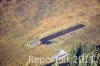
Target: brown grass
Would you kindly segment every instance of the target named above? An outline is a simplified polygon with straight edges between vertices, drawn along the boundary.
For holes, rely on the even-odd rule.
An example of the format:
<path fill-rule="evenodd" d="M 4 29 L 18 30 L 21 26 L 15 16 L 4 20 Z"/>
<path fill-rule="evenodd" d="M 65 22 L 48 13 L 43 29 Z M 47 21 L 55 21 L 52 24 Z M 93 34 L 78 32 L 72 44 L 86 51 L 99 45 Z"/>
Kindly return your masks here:
<path fill-rule="evenodd" d="M 55 39 L 53 40 L 57 42 L 52 44 L 52 45 L 58 48 L 62 48 L 68 51 L 70 50 L 72 46 L 78 42 L 86 42 L 95 43 L 99 44 L 100 42 L 99 30 L 100 28 L 96 26 L 100 25 L 99 22 L 100 10 L 100 3 L 99 3 L 95 0 L 84 0 L 84 2 L 80 1 L 82 0 L 74 1 L 72 0 L 72 2 L 69 1 L 68 3 L 70 3 L 68 8 L 67 5 L 69 4 L 64 4 L 66 0 L 63 1 L 59 0 L 59 1 L 57 0 L 55 4 L 52 5 L 55 5 L 50 8 L 52 8 L 51 12 L 52 15 L 50 16 L 48 16 L 49 12 L 49 9 L 51 5 L 47 5 L 47 4 L 48 3 L 43 1 L 46 6 L 48 6 L 42 15 L 41 14 L 40 12 L 38 12 L 39 8 L 41 5 L 37 2 L 33 2 L 30 4 L 29 4 L 28 8 L 24 7 L 23 5 L 23 8 L 26 8 L 22 13 L 24 13 L 27 17 L 24 16 L 14 12 L 16 10 L 16 6 L 17 7 L 23 3 L 28 3 L 25 1 L 26 2 L 22 2 L 17 5 L 13 5 L 0 9 L 0 17 L 3 17 L 1 18 L 0 19 L 0 35 L 1 33 L 0 40 L 0 62 L 5 64 L 3 65 L 6 66 L 13 66 L 24 65 L 28 65 L 27 62 L 28 57 L 25 57 L 31 55 L 38 57 L 45 57 L 50 56 L 55 53 L 53 50 L 43 45 L 35 47 L 29 48 L 23 48 L 22 45 L 31 40 L 32 41 L 37 40 L 44 37 L 59 31 L 63 29 L 65 29 L 75 25 L 79 23 L 82 23 L 86 25 L 86 27 L 77 31 L 68 34 Z M 38 17 L 42 16 L 40 17 L 44 19 L 38 19 L 34 22 L 30 19 L 32 19 L 34 15 L 37 15 Z M 30 22 L 26 22 L 25 19 L 27 18 L 30 17 L 28 20 Z M 55 11 L 52 11 L 55 7 L 56 8 Z M 25 24 L 28 26 L 27 28 L 25 25 Z M 34 65 L 36 66 L 38 64 Z M 98 14 L 99 16 L 97 16 Z M 40 5 L 37 5 L 38 4 Z M 1 13 L 2 12 L 4 13 Z M 33 25 L 34 24 L 36 25 Z M 34 26 L 36 27 L 33 27 Z"/>

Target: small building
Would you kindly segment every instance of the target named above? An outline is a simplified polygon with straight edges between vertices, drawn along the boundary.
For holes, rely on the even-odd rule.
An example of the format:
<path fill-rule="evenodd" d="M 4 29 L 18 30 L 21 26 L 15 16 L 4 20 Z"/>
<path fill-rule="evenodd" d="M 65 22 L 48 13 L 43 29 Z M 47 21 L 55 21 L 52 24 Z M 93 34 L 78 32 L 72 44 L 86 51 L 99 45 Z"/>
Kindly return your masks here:
<path fill-rule="evenodd" d="M 57 54 L 52 56 L 51 58 L 54 60 L 60 60 L 66 57 L 67 55 L 68 57 L 68 53 L 64 50 L 60 50 L 58 54 L 57 52 Z"/>

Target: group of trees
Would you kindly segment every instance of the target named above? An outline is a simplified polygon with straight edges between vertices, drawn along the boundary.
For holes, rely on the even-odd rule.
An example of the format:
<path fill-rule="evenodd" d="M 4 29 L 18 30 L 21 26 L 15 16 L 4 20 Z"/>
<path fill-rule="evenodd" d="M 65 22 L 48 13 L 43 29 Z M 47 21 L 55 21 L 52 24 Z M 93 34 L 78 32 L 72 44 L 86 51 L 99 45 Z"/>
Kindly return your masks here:
<path fill-rule="evenodd" d="M 72 48 L 72 49 L 70 53 L 70 60 L 71 66 L 99 66 L 100 64 L 100 51 L 99 53 L 100 49 L 100 46 L 98 49 L 96 45 L 92 44 L 80 44 L 82 43 L 78 44 Z M 74 61 L 74 62 L 73 63 L 73 61 Z"/>
<path fill-rule="evenodd" d="M 65 65 L 68 66 L 100 66 L 100 45 L 88 44 L 89 43 L 84 44 L 80 43 L 78 44 L 71 49 L 69 57 L 69 61 L 65 62 L 67 63 L 69 63 Z M 59 62 L 57 61 L 51 66 L 59 66 Z"/>

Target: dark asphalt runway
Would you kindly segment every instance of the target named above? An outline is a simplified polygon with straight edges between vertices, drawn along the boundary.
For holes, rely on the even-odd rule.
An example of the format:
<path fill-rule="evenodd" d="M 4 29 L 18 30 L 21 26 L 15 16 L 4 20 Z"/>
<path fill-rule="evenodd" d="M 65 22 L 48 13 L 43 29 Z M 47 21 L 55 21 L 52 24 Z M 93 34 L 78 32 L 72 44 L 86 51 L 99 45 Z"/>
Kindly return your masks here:
<path fill-rule="evenodd" d="M 63 35 L 74 31 L 84 27 L 86 25 L 80 24 L 77 25 L 72 27 L 61 31 L 54 34 L 48 36 L 41 39 L 40 40 L 42 44 L 46 44 L 47 45 L 53 43 L 48 40 L 50 40 Z"/>

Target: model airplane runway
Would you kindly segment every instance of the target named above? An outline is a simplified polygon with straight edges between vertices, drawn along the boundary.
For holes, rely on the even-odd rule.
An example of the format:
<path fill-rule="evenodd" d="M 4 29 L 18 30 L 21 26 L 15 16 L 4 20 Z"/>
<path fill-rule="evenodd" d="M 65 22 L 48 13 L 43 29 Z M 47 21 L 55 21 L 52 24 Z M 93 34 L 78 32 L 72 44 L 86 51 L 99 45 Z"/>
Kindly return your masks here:
<path fill-rule="evenodd" d="M 44 44 L 48 44 L 46 45 L 53 43 L 48 41 L 50 40 L 58 37 L 59 37 L 63 35 L 74 31 L 84 27 L 86 25 L 80 24 L 77 25 L 72 27 L 61 31 L 54 34 L 48 36 L 41 39 L 40 40 L 41 43 Z"/>
<path fill-rule="evenodd" d="M 48 45 L 52 43 L 51 41 L 50 43 L 50 40 L 61 36 L 63 35 L 74 31 L 84 27 L 86 25 L 80 24 L 77 25 L 72 27 L 58 32 L 56 33 L 43 38 L 41 38 L 41 39 L 31 43 L 31 45 L 36 46 L 38 44 L 44 44 Z"/>

